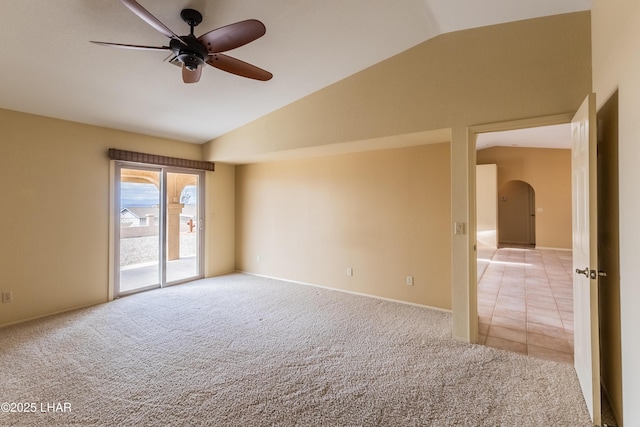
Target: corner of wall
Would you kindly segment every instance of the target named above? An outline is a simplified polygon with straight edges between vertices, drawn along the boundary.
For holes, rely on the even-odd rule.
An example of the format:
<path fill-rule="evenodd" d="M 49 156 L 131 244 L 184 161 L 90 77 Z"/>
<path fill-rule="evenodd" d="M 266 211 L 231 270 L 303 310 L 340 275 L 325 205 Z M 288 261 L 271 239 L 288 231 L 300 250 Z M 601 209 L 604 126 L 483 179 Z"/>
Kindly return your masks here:
<path fill-rule="evenodd" d="M 209 277 L 229 273 L 235 270 L 235 165 L 216 163 L 216 171 L 206 173 L 205 224 L 205 277 Z"/>

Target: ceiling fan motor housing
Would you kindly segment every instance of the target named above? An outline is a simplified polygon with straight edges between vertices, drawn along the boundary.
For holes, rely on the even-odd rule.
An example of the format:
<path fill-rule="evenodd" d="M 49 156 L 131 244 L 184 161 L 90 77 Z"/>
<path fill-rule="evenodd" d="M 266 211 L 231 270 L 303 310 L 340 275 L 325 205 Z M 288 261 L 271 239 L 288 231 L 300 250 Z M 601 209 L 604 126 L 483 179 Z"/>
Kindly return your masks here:
<path fill-rule="evenodd" d="M 192 35 L 180 37 L 188 46 L 184 45 L 177 40 L 172 39 L 170 42 L 170 47 L 176 56 L 185 66 L 188 70 L 192 71 L 205 64 L 205 58 L 208 58 L 208 53 L 207 48 Z"/>
<path fill-rule="evenodd" d="M 184 63 L 185 68 L 190 71 L 194 71 L 205 62 L 203 58 L 197 55 L 190 52 L 182 52 L 177 56 L 180 61 Z"/>

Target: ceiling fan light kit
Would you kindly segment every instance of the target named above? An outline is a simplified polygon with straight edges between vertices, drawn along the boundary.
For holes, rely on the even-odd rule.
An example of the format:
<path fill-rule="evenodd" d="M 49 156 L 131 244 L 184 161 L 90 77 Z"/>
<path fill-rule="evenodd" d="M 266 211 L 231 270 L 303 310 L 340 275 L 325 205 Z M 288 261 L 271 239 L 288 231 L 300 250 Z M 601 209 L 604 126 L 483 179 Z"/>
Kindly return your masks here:
<path fill-rule="evenodd" d="M 193 9 L 183 9 L 180 14 L 183 21 L 190 26 L 190 35 L 180 36 L 175 33 L 134 0 L 120 0 L 123 4 L 139 17 L 159 32 L 171 39 L 168 46 L 157 47 L 93 41 L 91 42 L 103 46 L 140 50 L 167 50 L 172 52 L 169 62 L 182 66 L 182 74 L 184 83 L 195 83 L 199 81 L 203 67 L 207 64 L 220 70 L 244 77 L 262 81 L 270 80 L 273 76 L 271 73 L 258 67 L 222 53 L 244 45 L 257 39 L 266 34 L 266 29 L 263 23 L 254 19 L 247 20 L 228 25 L 208 32 L 197 38 L 194 34 L 194 28 L 202 22 L 203 18 L 200 12 Z"/>

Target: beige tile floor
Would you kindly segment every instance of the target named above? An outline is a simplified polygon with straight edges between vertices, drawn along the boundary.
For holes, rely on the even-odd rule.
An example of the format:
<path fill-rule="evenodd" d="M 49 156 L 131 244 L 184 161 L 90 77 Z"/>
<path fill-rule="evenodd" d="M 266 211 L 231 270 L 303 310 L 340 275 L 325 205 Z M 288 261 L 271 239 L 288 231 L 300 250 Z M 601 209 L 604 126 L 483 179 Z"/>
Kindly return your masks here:
<path fill-rule="evenodd" d="M 479 266 L 478 297 L 479 331 L 479 343 L 493 347 L 560 362 L 573 363 L 573 300 L 572 277 L 572 253 L 568 251 L 511 247 L 498 249 L 495 251 L 479 250 Z"/>

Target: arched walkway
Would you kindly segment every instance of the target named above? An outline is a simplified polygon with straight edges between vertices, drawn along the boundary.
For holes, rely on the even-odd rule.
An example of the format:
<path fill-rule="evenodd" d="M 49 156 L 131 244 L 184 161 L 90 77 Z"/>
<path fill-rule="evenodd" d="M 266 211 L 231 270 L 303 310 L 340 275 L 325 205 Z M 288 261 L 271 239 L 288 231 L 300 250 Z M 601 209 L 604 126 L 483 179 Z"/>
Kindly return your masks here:
<path fill-rule="evenodd" d="M 535 192 L 532 186 L 525 181 L 514 180 L 504 183 L 499 190 L 498 213 L 498 231 L 499 245 L 528 245 L 534 247 L 536 243 L 535 220 Z"/>

